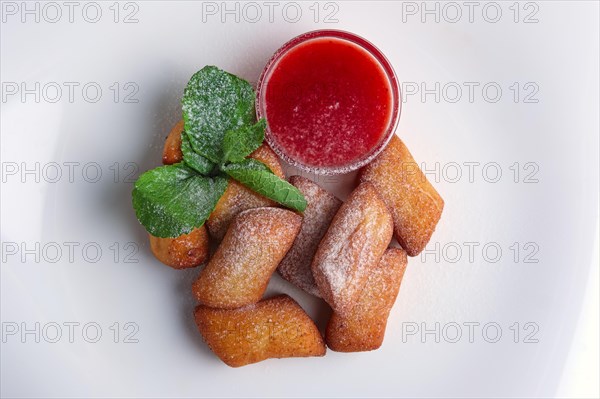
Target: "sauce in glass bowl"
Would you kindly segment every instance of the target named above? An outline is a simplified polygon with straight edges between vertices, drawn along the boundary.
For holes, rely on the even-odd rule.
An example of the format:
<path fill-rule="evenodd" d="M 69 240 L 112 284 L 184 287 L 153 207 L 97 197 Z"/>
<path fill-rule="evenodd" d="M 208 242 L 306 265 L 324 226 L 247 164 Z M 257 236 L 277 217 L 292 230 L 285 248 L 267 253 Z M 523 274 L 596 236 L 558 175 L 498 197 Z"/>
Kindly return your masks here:
<path fill-rule="evenodd" d="M 331 174 L 344 173 L 357 169 L 372 160 L 385 146 L 393 134 L 398 120 L 400 109 L 400 95 L 394 71 L 388 61 L 378 49 L 366 40 L 348 32 L 327 30 L 310 32 L 294 38 L 277 51 L 264 70 L 258 85 L 257 115 L 267 119 L 266 139 L 276 153 L 289 163 L 302 169 L 319 174 Z"/>

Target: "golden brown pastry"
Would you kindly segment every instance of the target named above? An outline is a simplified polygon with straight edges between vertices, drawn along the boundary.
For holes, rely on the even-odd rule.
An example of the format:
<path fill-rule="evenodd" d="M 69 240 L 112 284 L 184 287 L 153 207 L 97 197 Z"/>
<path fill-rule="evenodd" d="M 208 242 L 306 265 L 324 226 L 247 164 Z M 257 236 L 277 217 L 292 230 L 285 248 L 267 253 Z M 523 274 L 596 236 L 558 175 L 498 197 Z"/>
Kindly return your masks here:
<path fill-rule="evenodd" d="M 184 129 L 184 122 L 185 121 L 181 120 L 173 127 L 166 139 L 164 145 L 162 159 L 163 164 L 168 165 L 177 163 L 183 161 L 183 154 L 181 150 L 181 134 Z"/>
<path fill-rule="evenodd" d="M 199 302 L 210 307 L 225 308 L 236 308 L 258 302 L 266 289 L 269 279 L 292 244 L 300 228 L 301 216 L 289 210 L 271 207 L 263 207 L 240 212 L 231 224 L 223 240 L 208 264 L 193 285 L 193 291 Z"/>
<path fill-rule="evenodd" d="M 385 252 L 378 265 L 371 273 L 357 303 L 349 314 L 342 316 L 334 312 L 328 324 L 326 331 L 326 343 L 333 351 L 347 352 L 368 351 L 378 349 L 383 342 L 388 316 L 398 294 L 402 279 L 407 263 L 407 256 L 404 250 L 397 248 L 391 248 Z"/>
<path fill-rule="evenodd" d="M 247 188 L 237 181 L 230 179 L 228 186 L 225 192 L 218 202 L 215 208 L 206 222 L 210 235 L 218 240 L 222 239 L 232 219 L 240 212 L 249 209 L 261 207 L 276 206 L 275 202 Z M 260 161 L 270 168 L 272 172 L 284 180 L 285 176 L 278 157 L 266 144 L 263 144 L 249 156 Z"/>
<path fill-rule="evenodd" d="M 326 349 L 322 336 L 313 322 L 300 306 L 293 299 L 286 295 L 280 295 L 242 308 L 231 310 L 210 308 L 202 305 L 197 307 L 195 311 L 195 321 L 204 340 L 210 348 L 223 362 L 232 367 L 238 367 L 262 361 L 271 358 L 325 356 Z"/>
<path fill-rule="evenodd" d="M 312 269 L 315 280 L 322 296 L 336 312 L 342 315 L 348 315 L 356 303 L 369 275 L 377 265 L 392 237 L 392 218 L 385 204 L 371 183 L 363 183 L 356 188 L 336 214 L 328 230 L 319 245 L 312 264 Z"/>
<path fill-rule="evenodd" d="M 208 260 L 209 252 L 209 239 L 206 227 L 202 226 L 193 230 L 189 234 L 185 234 L 175 238 L 161 238 L 150 235 L 150 247 L 152 252 L 156 258 L 166 265 L 176 269 L 181 269 L 195 267 L 202 264 Z"/>
<path fill-rule="evenodd" d="M 416 256 L 423 250 L 430 239 L 441 216 L 444 205 L 444 201 L 422 172 L 405 145 L 397 136 L 393 136 L 389 144 L 377 158 L 362 169 L 359 176 L 361 182 L 370 182 L 374 185 L 389 208 L 393 216 L 395 237 L 409 256 Z"/>
<path fill-rule="evenodd" d="M 310 294 L 320 297 L 319 291 L 312 273 L 311 264 L 319 243 L 323 237 L 342 202 L 337 198 L 310 180 L 300 176 L 293 176 L 289 179 L 291 184 L 298 188 L 307 200 L 307 207 L 303 214 L 301 229 L 292 246 L 278 267 L 278 271 L 283 278 Z"/>

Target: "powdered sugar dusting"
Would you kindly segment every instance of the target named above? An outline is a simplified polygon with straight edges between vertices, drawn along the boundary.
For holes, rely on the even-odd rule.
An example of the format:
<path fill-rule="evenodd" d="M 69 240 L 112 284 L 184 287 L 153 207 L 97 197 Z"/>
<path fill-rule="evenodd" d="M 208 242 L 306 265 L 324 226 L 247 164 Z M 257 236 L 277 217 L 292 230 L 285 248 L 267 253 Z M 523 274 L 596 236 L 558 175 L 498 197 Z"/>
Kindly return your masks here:
<path fill-rule="evenodd" d="M 194 292 L 198 300 L 202 303 L 213 307 L 234 308 L 257 302 L 263 294 L 271 275 L 292 244 L 300 228 L 301 217 L 293 212 L 278 208 L 255 208 L 239 213 L 229 228 L 221 244 L 207 266 L 201 273 L 198 279 L 194 284 Z"/>
<path fill-rule="evenodd" d="M 356 304 L 350 313 L 344 317 L 334 313 L 329 321 L 326 332 L 328 346 L 337 351 L 350 352 L 372 350 L 379 348 L 383 342 L 387 320 L 391 309 L 396 299 L 407 263 L 407 256 L 405 250 L 398 248 L 387 249 L 378 264 L 371 272 Z"/>
<path fill-rule="evenodd" d="M 312 265 L 313 275 L 323 297 L 332 307 L 337 312 L 343 314 L 349 312 L 356 302 L 370 272 L 377 264 L 384 251 L 390 242 L 392 234 L 392 220 L 391 215 L 371 184 L 365 182 L 357 188 L 339 210 L 319 246 Z"/>
<path fill-rule="evenodd" d="M 426 245 L 434 231 L 443 209 L 444 201 L 422 172 L 407 148 L 397 136 L 393 136 L 392 140 L 381 154 L 372 162 L 361 170 L 360 181 L 370 181 L 374 186 L 391 211 L 394 222 L 395 234 L 398 241 L 411 257 L 421 252 Z"/>
<path fill-rule="evenodd" d="M 300 190 L 307 200 L 308 205 L 304 213 L 301 229 L 292 247 L 278 267 L 278 271 L 283 278 L 312 295 L 321 297 L 312 273 L 311 264 L 315 253 L 332 220 L 342 203 L 341 201 L 315 183 L 301 176 L 292 176 L 289 181 Z"/>

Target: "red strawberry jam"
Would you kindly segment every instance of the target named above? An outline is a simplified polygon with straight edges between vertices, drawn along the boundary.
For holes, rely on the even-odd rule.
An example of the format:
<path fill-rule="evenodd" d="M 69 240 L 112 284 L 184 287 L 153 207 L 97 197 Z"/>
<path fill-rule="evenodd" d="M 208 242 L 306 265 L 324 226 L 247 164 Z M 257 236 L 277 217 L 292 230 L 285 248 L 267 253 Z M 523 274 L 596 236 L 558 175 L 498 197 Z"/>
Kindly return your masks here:
<path fill-rule="evenodd" d="M 267 65 L 259 84 L 258 115 L 267 119 L 267 140 L 278 154 L 288 162 L 316 173 L 341 173 L 356 169 L 370 161 L 386 145 L 394 130 L 399 112 L 399 94 L 393 70 L 383 55 L 369 42 L 350 33 L 338 31 L 316 31 L 297 37 L 282 47 Z"/>

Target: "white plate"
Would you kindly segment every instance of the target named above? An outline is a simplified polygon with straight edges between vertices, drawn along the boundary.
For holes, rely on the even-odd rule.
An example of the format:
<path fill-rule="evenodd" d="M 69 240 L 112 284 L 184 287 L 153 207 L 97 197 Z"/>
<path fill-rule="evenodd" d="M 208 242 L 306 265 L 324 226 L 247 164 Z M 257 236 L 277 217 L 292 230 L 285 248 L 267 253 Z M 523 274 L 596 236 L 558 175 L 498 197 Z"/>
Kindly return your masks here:
<path fill-rule="evenodd" d="M 477 3 L 469 19 L 469 8 L 462 3 L 427 3 L 426 7 L 440 10 L 440 23 L 417 2 L 251 3 L 152 2 L 76 3 L 69 23 L 69 6 L 59 3 L 28 3 L 39 15 L 23 13 L 22 2 L 2 2 L 1 48 L 2 108 L 1 135 L 2 176 L 1 361 L 1 395 L 13 397 L 122 396 L 164 397 L 377 396 L 552 396 L 556 391 L 578 317 L 598 227 L 598 4 L 593 2 Z M 271 360 L 234 370 L 221 363 L 203 343 L 191 316 L 194 304 L 189 288 L 198 271 L 175 271 L 161 265 L 149 252 L 145 232 L 136 220 L 130 204 L 131 185 L 126 176 L 159 165 L 163 138 L 180 116 L 180 95 L 191 74 L 210 63 L 255 82 L 273 50 L 295 35 L 320 27 L 350 30 L 372 41 L 388 56 L 404 84 L 405 100 L 398 133 L 429 171 L 428 175 L 447 202 L 428 254 L 411 259 L 380 351 L 352 354 L 328 352 L 325 358 Z M 285 292 L 296 298 L 321 325 L 327 320 L 318 302 L 274 276 L 268 292 Z M 342 197 L 351 189 L 348 178 L 322 181 Z M 421 99 L 422 88 L 431 89 L 439 82 L 439 102 L 431 92 Z M 423 331 L 439 324 L 439 339 Z M 472 102 L 466 82 L 475 82 Z M 462 98 L 454 103 L 457 86 L 462 89 Z M 503 91 L 497 102 L 492 102 L 498 87 Z M 453 344 L 458 325 L 463 335 Z M 96 86 L 103 92 L 94 103 Z M 57 85 L 63 96 L 55 102 Z M 75 90 L 70 103 L 68 84 Z M 98 247 L 103 253 L 94 264 Z M 498 328 L 502 335 L 492 344 Z"/>

